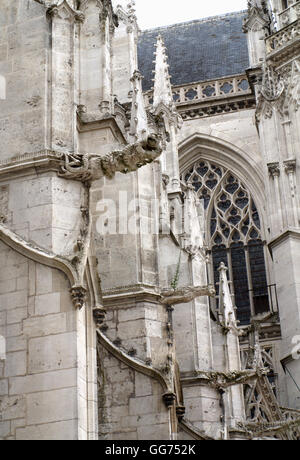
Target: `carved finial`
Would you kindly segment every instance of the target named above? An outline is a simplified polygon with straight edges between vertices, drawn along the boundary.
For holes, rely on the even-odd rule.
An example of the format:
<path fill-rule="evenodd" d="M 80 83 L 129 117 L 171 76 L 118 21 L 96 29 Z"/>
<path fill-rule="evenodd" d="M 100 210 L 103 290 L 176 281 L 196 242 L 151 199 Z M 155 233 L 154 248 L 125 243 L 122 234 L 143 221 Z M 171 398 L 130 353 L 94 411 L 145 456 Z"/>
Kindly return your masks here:
<path fill-rule="evenodd" d="M 221 262 L 219 267 L 218 270 L 219 272 L 223 271 L 227 272 L 228 270 L 228 269 L 225 264 L 224 262 Z"/>
<path fill-rule="evenodd" d="M 173 107 L 174 105 L 169 72 L 168 59 L 166 54 L 166 50 L 163 39 L 160 34 L 157 38 L 156 48 L 155 57 L 156 55 L 155 64 L 154 93 L 153 100 L 153 106 L 156 107 L 160 104 L 164 104 L 168 107 Z"/>
<path fill-rule="evenodd" d="M 248 0 L 248 4 L 247 15 L 244 21 L 243 30 L 246 34 L 252 28 L 254 24 L 258 22 L 261 26 L 261 28 L 272 26 L 271 21 L 272 13 L 270 8 L 264 0 Z"/>
<path fill-rule="evenodd" d="M 283 80 L 276 72 L 273 67 L 265 63 L 263 66 L 263 79 L 262 84 L 261 93 L 264 98 L 265 99 L 270 102 L 279 99 L 285 89 Z"/>

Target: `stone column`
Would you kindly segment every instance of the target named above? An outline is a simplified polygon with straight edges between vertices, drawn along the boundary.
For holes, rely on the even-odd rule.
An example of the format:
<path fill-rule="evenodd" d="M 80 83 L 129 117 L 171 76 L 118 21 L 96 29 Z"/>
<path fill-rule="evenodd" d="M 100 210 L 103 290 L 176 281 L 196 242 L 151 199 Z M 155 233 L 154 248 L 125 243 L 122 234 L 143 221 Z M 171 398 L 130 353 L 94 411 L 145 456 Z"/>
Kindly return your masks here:
<path fill-rule="evenodd" d="M 112 53 L 111 49 L 112 43 L 112 38 L 114 27 L 111 23 L 110 18 L 107 14 L 107 16 L 102 18 L 101 22 L 102 30 L 103 50 L 102 73 L 102 99 L 99 106 L 100 110 L 103 115 L 107 113 L 112 113 L 113 108 L 112 97 Z"/>
<path fill-rule="evenodd" d="M 296 179 L 295 175 L 296 171 L 296 160 L 288 160 L 284 162 L 284 164 L 285 170 L 288 176 L 289 183 L 290 189 L 290 196 L 292 208 L 293 220 L 293 226 L 298 227 L 299 225 L 299 201 L 297 195 Z"/>
<path fill-rule="evenodd" d="M 279 181 L 280 173 L 280 169 L 279 164 L 280 163 L 276 162 L 274 163 L 270 163 L 267 165 L 268 167 L 270 177 L 273 179 L 275 196 L 275 204 L 278 215 L 278 219 L 274 214 L 273 219 L 273 232 L 277 230 L 277 233 L 281 232 L 283 228 L 282 204 L 281 201 L 280 185 Z"/>
<path fill-rule="evenodd" d="M 70 8 L 62 7 L 55 7 L 49 10 L 49 14 L 51 18 L 52 44 L 51 54 L 52 58 L 51 67 L 51 115 L 50 126 L 51 126 L 50 139 L 51 149 L 62 149 L 73 152 L 75 147 L 75 139 L 76 133 L 74 95 L 75 68 L 76 60 L 75 43 L 76 41 L 75 37 L 76 21 L 81 21 L 83 17 L 74 13 Z"/>

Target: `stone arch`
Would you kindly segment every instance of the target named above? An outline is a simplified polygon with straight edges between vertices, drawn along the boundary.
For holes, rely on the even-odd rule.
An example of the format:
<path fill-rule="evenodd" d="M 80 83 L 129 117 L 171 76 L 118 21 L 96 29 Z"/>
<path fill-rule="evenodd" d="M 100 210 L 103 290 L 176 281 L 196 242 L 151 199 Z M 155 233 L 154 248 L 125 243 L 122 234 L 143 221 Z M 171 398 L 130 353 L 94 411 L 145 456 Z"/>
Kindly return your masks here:
<path fill-rule="evenodd" d="M 268 268 L 270 264 L 265 245 L 266 235 L 264 219 L 265 213 L 265 198 L 263 177 L 257 163 L 245 152 L 226 141 L 197 133 L 184 140 L 179 146 L 179 157 L 182 180 L 191 183 L 204 203 L 206 211 L 205 233 L 207 246 L 211 255 L 210 282 L 218 283 L 218 266 L 222 260 L 229 268 L 230 278 L 233 282 L 233 286 L 238 312 L 238 317 L 245 325 L 250 319 L 250 315 L 268 311 L 270 301 L 268 294 L 270 275 Z"/>
<path fill-rule="evenodd" d="M 179 165 L 181 173 L 191 166 L 199 159 L 207 160 L 215 163 L 227 169 L 231 170 L 233 174 L 239 178 L 248 188 L 255 202 L 262 221 L 262 233 L 265 238 L 266 234 L 266 223 L 263 217 L 266 213 L 266 199 L 264 177 L 262 169 L 262 164 L 258 165 L 251 155 L 238 147 L 225 140 L 205 134 L 195 133 L 179 143 Z"/>

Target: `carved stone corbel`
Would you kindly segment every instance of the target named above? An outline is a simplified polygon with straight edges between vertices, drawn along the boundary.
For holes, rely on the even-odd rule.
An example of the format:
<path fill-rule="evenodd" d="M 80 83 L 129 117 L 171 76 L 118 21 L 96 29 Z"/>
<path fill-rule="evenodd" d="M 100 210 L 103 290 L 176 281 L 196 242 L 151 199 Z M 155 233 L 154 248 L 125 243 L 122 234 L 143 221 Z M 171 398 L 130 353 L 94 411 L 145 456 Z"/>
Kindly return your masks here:
<path fill-rule="evenodd" d="M 296 170 L 296 159 L 292 159 L 284 161 L 284 166 L 285 170 L 288 175 L 290 174 L 294 174 Z"/>
<path fill-rule="evenodd" d="M 173 406 L 175 401 L 176 401 L 176 394 L 173 392 L 169 391 L 163 394 L 163 400 L 167 408 L 169 408 Z"/>
<path fill-rule="evenodd" d="M 180 405 L 176 407 L 176 414 L 178 418 L 179 422 L 181 422 L 184 417 L 186 410 L 185 406 L 182 406 Z"/>
<path fill-rule="evenodd" d="M 70 291 L 71 292 L 71 296 L 74 306 L 78 309 L 82 309 L 86 301 L 87 291 L 83 286 L 73 286 Z"/>
<path fill-rule="evenodd" d="M 272 162 L 274 163 L 270 163 L 266 166 L 268 166 L 268 170 L 270 175 L 273 179 L 280 176 L 280 169 L 279 162 Z"/>
<path fill-rule="evenodd" d="M 101 306 L 95 306 L 93 309 L 93 315 L 96 325 L 97 328 L 100 328 L 104 322 L 105 320 L 106 314 L 106 310 Z"/>

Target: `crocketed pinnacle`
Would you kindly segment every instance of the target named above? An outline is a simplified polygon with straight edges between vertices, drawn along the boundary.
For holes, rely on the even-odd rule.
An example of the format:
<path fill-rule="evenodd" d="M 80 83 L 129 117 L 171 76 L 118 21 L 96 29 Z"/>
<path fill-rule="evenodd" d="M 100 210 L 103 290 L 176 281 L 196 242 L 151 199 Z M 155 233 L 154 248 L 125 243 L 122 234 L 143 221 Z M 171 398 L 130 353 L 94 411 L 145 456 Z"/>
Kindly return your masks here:
<path fill-rule="evenodd" d="M 146 139 L 148 132 L 148 122 L 144 99 L 142 89 L 142 80 L 143 78 L 140 72 L 137 69 L 132 76 L 131 80 L 133 87 L 132 107 L 131 116 L 131 135 L 134 142 L 138 140 Z"/>
<path fill-rule="evenodd" d="M 156 55 L 155 64 L 154 93 L 153 102 L 154 108 L 161 104 L 163 104 L 169 107 L 174 105 L 169 72 L 168 59 L 166 53 L 166 49 L 161 34 L 157 38 L 156 48 L 155 57 Z"/>

